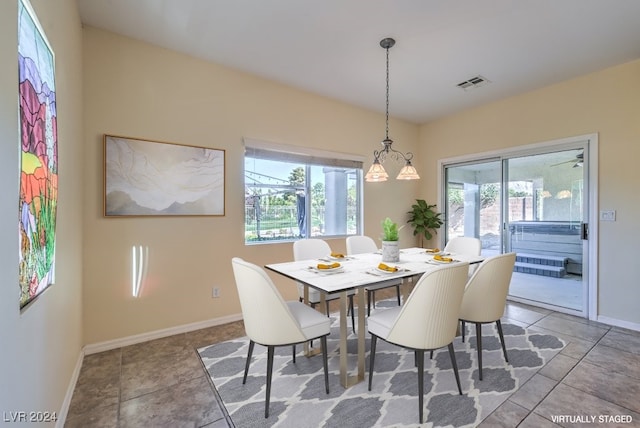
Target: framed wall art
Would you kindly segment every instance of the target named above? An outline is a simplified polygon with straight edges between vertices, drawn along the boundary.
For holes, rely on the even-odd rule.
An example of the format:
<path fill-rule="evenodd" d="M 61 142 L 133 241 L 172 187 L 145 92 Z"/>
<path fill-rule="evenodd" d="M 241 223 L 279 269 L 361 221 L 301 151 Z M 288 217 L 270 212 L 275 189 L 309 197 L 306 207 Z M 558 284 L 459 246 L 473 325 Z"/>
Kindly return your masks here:
<path fill-rule="evenodd" d="M 58 136 L 54 53 L 38 20 L 33 9 L 27 0 L 19 0 L 18 5 L 18 52 L 19 90 L 20 181 L 18 211 L 19 241 L 19 280 L 20 292 L 19 303 L 22 310 L 54 282 L 55 263 L 56 226 L 58 183 Z"/>
<path fill-rule="evenodd" d="M 140 216 L 223 216 L 225 212 L 225 150 L 109 135 L 104 135 L 104 216 L 109 217 Z"/>

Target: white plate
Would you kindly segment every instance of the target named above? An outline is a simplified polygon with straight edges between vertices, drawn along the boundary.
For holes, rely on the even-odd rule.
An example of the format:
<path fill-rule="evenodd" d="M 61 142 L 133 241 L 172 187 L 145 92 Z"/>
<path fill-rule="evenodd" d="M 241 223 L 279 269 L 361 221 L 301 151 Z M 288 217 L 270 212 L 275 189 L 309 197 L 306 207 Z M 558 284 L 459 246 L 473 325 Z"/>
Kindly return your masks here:
<path fill-rule="evenodd" d="M 451 255 L 451 253 L 442 251 L 438 251 L 440 252 L 426 252 L 427 255 L 436 256 L 434 255 L 447 256 Z"/>
<path fill-rule="evenodd" d="M 336 268 L 329 268 L 321 269 L 316 266 L 311 266 L 310 268 L 315 271 L 321 273 L 337 272 L 342 270 L 345 268 L 342 265 Z"/>
<path fill-rule="evenodd" d="M 400 270 L 400 268 L 395 267 L 399 270 L 393 272 L 378 268 L 379 267 L 375 267 L 376 271 L 381 273 L 388 274 L 394 274 L 399 272 Z"/>
<path fill-rule="evenodd" d="M 442 261 L 434 259 L 432 259 L 433 262 L 439 264 L 449 264 L 454 263 L 458 260 L 446 261 Z"/>
<path fill-rule="evenodd" d="M 346 256 L 344 257 L 335 257 L 330 255 L 329 254 L 328 259 L 333 260 L 339 261 L 344 260 L 348 259 L 347 258 Z"/>

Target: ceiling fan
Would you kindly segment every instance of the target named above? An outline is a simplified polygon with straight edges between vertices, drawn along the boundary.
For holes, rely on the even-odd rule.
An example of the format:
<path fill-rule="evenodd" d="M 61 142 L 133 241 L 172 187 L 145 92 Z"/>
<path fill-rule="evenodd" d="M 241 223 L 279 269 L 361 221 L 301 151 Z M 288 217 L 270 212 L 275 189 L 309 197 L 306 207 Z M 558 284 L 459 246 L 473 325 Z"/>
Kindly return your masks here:
<path fill-rule="evenodd" d="M 575 156 L 575 158 L 570 160 L 550 165 L 553 167 L 554 166 L 558 166 L 560 165 L 574 163 L 573 168 L 580 167 L 584 166 L 583 165 L 584 153 L 583 151 Z"/>

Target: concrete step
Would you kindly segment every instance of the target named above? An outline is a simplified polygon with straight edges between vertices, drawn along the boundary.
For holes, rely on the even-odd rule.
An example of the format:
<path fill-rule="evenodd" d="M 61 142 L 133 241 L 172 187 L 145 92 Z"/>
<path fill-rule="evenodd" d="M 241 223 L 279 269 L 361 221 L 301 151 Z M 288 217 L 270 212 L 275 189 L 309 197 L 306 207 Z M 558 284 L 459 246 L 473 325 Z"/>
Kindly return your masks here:
<path fill-rule="evenodd" d="M 546 265 L 550 266 L 565 267 L 568 262 L 568 257 L 546 255 L 540 254 L 536 254 L 522 253 L 518 252 L 516 258 L 516 262 L 519 262 L 531 264 Z"/>
<path fill-rule="evenodd" d="M 561 278 L 566 275 L 566 271 L 564 267 L 558 266 L 544 265 L 533 263 L 516 262 L 514 268 L 514 272 L 518 272 L 537 275 L 557 278 Z"/>

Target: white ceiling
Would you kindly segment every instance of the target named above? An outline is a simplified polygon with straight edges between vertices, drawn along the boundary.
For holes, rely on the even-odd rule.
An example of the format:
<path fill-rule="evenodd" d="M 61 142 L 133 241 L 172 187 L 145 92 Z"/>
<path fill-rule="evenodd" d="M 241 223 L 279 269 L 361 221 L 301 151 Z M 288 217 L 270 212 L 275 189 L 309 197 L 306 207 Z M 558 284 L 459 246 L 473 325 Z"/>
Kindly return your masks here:
<path fill-rule="evenodd" d="M 77 0 L 83 23 L 198 57 L 352 104 L 381 112 L 385 109 L 385 51 L 378 44 L 386 36 L 397 40 L 390 52 L 390 115 L 419 124 L 458 111 L 640 58 L 640 0 L 246 0 Z M 465 92 L 455 85 L 478 74 L 492 83 Z"/>

